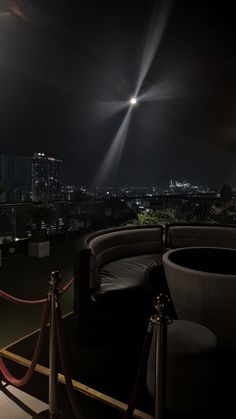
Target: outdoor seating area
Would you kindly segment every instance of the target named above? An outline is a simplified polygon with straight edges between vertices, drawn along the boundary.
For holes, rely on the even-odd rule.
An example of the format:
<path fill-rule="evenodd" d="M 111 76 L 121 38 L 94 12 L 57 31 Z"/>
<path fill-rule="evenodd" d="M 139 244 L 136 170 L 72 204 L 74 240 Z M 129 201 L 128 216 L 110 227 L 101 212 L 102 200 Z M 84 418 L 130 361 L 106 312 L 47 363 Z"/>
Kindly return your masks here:
<path fill-rule="evenodd" d="M 75 251 L 75 288 L 74 297 L 75 301 L 74 310 L 80 317 L 87 316 L 91 306 L 95 304 L 105 310 L 118 308 L 119 312 L 123 309 L 139 309 L 148 303 L 152 294 L 150 285 L 148 281 L 149 273 L 162 264 L 163 240 L 163 230 L 161 226 L 143 227 L 124 227 L 99 231 L 85 236 L 77 243 L 77 247 Z"/>
<path fill-rule="evenodd" d="M 233 408 L 231 393 L 235 364 L 235 334 L 234 291 L 235 269 L 234 264 L 236 248 L 236 230 L 234 226 L 205 225 L 179 225 L 164 227 L 160 225 L 139 226 L 112 228 L 87 234 L 75 243 L 74 278 L 74 293 L 70 294 L 74 301 L 74 312 L 63 319 L 70 372 L 76 390 L 76 398 L 83 404 L 84 412 L 88 411 L 83 399 L 97 398 L 97 403 L 107 406 L 108 412 L 114 411 L 113 417 L 122 417 L 127 409 L 134 384 L 147 331 L 149 315 L 155 312 L 152 302 L 157 293 L 169 293 L 172 301 L 166 313 L 175 320 L 168 328 L 167 351 L 167 375 L 166 418 L 193 417 L 206 417 L 213 412 L 215 416 Z M 140 384 L 140 392 L 137 402 L 135 417 L 150 419 L 154 417 L 155 391 L 155 336 L 154 332 L 145 372 Z M 37 336 L 36 332 L 0 350 L 15 374 L 23 369 L 18 364 L 29 366 Z M 26 386 L 27 392 L 47 403 L 47 377 L 50 373 L 48 343 L 40 355 L 36 376 Z M 60 390 L 65 400 L 64 375 L 60 369 Z M 37 379 L 44 382 L 44 391 L 37 389 Z M 181 237 L 186 246 L 175 248 Z M 91 412 L 85 418 L 95 418 Z M 226 248 L 227 239 L 230 245 Z"/>
<path fill-rule="evenodd" d="M 146 297 L 146 307 L 150 307 L 153 296 L 161 292 L 169 292 L 163 268 L 162 257 L 167 250 L 182 247 L 200 246 L 236 248 L 236 226 L 224 226 L 209 224 L 170 224 L 164 228 L 160 225 L 151 225 L 122 227 L 103 230 L 93 233 L 89 233 L 77 242 L 75 252 L 75 278 L 74 311 L 82 316 L 87 315 L 90 308 L 94 304 L 113 307 L 122 300 L 131 305 L 131 301 L 142 305 Z M 139 297 L 141 294 L 141 302 Z"/>

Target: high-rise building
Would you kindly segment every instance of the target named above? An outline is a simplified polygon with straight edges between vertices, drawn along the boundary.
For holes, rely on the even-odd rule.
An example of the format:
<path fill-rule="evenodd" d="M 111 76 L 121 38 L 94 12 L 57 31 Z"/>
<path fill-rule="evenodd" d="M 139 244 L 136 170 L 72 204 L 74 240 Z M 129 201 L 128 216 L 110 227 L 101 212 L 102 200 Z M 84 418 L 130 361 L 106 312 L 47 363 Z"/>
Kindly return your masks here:
<path fill-rule="evenodd" d="M 44 153 L 34 153 L 34 155 L 31 159 L 31 170 L 32 192 L 32 199 L 35 201 L 52 201 L 56 200 L 61 199 L 61 178 L 62 160 L 56 159 L 55 158 L 46 156 Z"/>
<path fill-rule="evenodd" d="M 1 199 L 2 202 L 21 202 L 26 201 L 30 199 L 30 159 L 27 157 L 12 155 L 0 154 L 0 174 L 1 192 L 2 190 Z"/>

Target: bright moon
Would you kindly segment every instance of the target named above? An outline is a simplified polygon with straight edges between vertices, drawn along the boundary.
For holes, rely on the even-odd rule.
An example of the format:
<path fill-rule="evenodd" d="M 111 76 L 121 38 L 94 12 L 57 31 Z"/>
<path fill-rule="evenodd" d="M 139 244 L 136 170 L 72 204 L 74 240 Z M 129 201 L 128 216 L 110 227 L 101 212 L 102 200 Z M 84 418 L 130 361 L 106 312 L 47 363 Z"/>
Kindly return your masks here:
<path fill-rule="evenodd" d="M 133 105 L 135 105 L 137 103 L 137 99 L 133 97 L 130 99 L 130 104 Z"/>

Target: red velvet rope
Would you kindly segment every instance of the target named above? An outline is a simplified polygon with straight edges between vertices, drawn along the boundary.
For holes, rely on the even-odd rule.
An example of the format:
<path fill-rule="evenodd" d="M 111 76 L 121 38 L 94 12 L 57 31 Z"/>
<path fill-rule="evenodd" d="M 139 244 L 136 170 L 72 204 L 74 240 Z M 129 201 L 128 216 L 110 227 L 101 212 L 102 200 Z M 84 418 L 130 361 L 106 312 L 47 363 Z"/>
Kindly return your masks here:
<path fill-rule="evenodd" d="M 0 297 L 1 297 L 6 300 L 13 303 L 20 304 L 27 304 L 31 305 L 40 304 L 46 303 L 47 299 L 33 300 L 26 300 L 15 297 L 9 294 L 2 290 L 0 290 Z"/>
<path fill-rule="evenodd" d="M 44 342 L 45 334 L 47 327 L 48 317 L 49 315 L 50 303 L 47 299 L 44 308 L 41 322 L 40 329 L 36 344 L 35 349 L 30 367 L 28 369 L 24 377 L 20 379 L 15 378 L 9 371 L 7 368 L 1 355 L 0 356 L 0 370 L 3 375 L 5 380 L 12 385 L 16 387 L 21 387 L 25 385 L 31 378 L 33 374 L 35 368 Z"/>
<path fill-rule="evenodd" d="M 45 299 L 33 300 L 29 300 L 21 299 L 17 297 L 13 296 L 2 290 L 0 290 L 0 297 L 12 303 L 21 304 L 35 305 L 39 304 L 43 304 L 47 301 L 46 297 Z M 61 293 L 62 293 L 66 292 L 71 286 L 74 282 L 74 278 L 73 278 L 62 288 Z"/>
<path fill-rule="evenodd" d="M 75 397 L 74 391 L 71 378 L 70 376 L 68 363 L 68 359 L 66 351 L 65 342 L 64 332 L 61 319 L 61 312 L 59 302 L 56 308 L 55 307 L 56 313 L 56 325 L 58 344 L 59 354 L 62 368 L 64 376 L 65 376 L 66 387 L 68 395 L 74 414 L 77 419 L 83 419 L 83 418 L 82 414 L 78 405 L 77 399 Z"/>
<path fill-rule="evenodd" d="M 61 292 L 63 293 L 69 289 L 70 287 L 74 282 L 74 278 L 73 278 L 62 288 Z"/>

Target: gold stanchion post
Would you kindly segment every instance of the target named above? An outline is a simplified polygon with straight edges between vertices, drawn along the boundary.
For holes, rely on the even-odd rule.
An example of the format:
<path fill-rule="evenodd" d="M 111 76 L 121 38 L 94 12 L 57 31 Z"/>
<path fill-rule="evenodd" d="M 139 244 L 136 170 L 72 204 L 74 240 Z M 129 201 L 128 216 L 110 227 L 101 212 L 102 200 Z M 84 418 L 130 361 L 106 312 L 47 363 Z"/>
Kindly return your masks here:
<path fill-rule="evenodd" d="M 56 324 L 56 307 L 58 303 L 58 294 L 61 292 L 58 290 L 58 286 L 62 279 L 61 271 L 57 270 L 56 271 L 52 271 L 49 277 L 49 282 L 48 299 L 50 302 L 50 316 L 49 339 L 49 369 L 50 373 L 49 378 L 49 410 L 42 412 L 39 414 L 34 416 L 35 419 L 46 418 L 55 419 L 59 418 L 59 413 L 57 399 L 57 385 L 58 381 L 57 362 L 56 360 L 57 356 L 57 347 Z"/>
<path fill-rule="evenodd" d="M 57 395 L 57 385 L 58 377 L 56 361 L 56 317 L 55 319 L 56 310 L 55 310 L 58 298 L 58 292 L 59 294 L 58 286 L 61 281 L 62 276 L 60 271 L 54 271 L 50 273 L 49 284 L 49 288 L 48 297 L 51 303 L 51 316 L 50 320 L 49 341 L 49 367 L 50 371 L 49 382 L 49 415 L 50 419 L 54 419 L 58 416 Z"/>
<path fill-rule="evenodd" d="M 166 307 L 170 300 L 168 296 L 161 294 L 155 298 L 154 307 L 158 311 L 158 315 L 150 316 L 150 321 L 157 329 L 155 347 L 155 366 L 156 364 L 155 373 L 155 419 L 163 419 L 164 417 L 166 397 L 166 369 L 167 347 L 167 326 L 170 321 L 169 317 L 166 314 Z"/>

